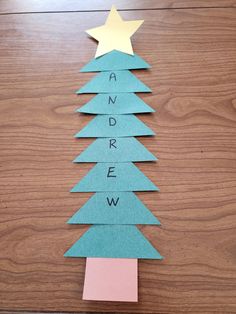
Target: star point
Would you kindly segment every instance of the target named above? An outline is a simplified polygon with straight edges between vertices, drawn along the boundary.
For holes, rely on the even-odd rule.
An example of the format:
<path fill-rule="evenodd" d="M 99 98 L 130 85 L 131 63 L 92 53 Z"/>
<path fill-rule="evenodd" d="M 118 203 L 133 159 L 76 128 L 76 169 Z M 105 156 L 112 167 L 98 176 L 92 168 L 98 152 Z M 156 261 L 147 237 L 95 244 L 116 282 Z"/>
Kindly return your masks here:
<path fill-rule="evenodd" d="M 130 38 L 137 30 L 141 25 L 145 21 L 141 20 L 124 21 L 119 14 L 114 5 L 113 5 L 110 11 L 106 21 L 104 25 L 94 28 L 87 30 L 86 33 L 97 40 L 99 42 L 98 45 L 95 57 L 96 58 L 114 50 L 117 50 L 128 54 L 133 55 L 133 50 Z"/>

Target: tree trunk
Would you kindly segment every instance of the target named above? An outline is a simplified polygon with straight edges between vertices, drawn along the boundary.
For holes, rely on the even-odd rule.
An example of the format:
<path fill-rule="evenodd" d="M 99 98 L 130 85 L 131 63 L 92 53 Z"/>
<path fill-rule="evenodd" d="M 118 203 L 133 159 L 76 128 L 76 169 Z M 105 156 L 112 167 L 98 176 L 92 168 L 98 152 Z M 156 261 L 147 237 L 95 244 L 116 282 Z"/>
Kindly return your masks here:
<path fill-rule="evenodd" d="M 115 301 L 138 302 L 138 259 L 116 258 L 86 258 L 86 264 L 85 279 L 84 283 L 83 298 L 85 300 L 94 300 Z"/>

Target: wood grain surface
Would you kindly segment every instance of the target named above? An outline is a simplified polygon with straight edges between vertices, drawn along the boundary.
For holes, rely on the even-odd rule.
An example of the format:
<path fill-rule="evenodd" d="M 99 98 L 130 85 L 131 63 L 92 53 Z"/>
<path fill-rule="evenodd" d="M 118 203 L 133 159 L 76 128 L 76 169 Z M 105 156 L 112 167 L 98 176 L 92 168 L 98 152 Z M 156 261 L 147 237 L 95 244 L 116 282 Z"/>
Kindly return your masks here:
<path fill-rule="evenodd" d="M 89 122 L 91 116 L 75 114 L 74 111 L 89 99 L 89 95 L 75 96 L 74 91 L 88 81 L 94 74 L 79 73 L 79 69 L 94 56 L 96 44 L 85 35 L 84 30 L 102 24 L 107 16 L 107 12 L 83 12 L 52 14 L 12 14 L 0 16 L 0 164 L 1 168 L 0 211 L 0 310 L 5 311 L 57 311 L 78 312 L 82 311 L 132 313 L 236 313 L 236 113 L 236 8 L 214 9 L 150 10 L 121 12 L 125 19 L 145 19 L 145 24 L 133 37 L 134 50 L 153 66 L 150 71 L 135 71 L 135 75 L 152 88 L 153 94 L 141 95 L 146 102 L 158 111 L 154 114 L 144 114 L 138 116 L 158 134 L 155 138 L 140 138 L 143 144 L 160 158 L 158 163 L 139 163 L 139 168 L 162 189 L 160 193 L 136 193 L 162 223 L 162 227 L 140 226 L 141 230 L 165 257 L 163 261 L 139 260 L 139 300 L 138 304 L 82 301 L 82 294 L 85 260 L 64 258 L 63 254 L 88 227 L 67 225 L 66 221 L 92 194 L 70 194 L 69 189 L 91 169 L 92 164 L 78 165 L 71 162 L 77 154 L 84 150 L 92 141 L 88 139 L 75 140 L 72 136 Z"/>
<path fill-rule="evenodd" d="M 1 0 L 0 5 L 0 13 L 13 13 L 36 12 L 49 12 L 80 11 L 94 11 L 109 10 L 114 3 L 119 10 L 133 10 L 160 9 L 183 8 L 203 8 L 216 7 L 214 8 L 236 7 L 236 0 L 127 0 L 104 0 L 88 0 L 86 1 L 72 0 L 7 0 Z"/>

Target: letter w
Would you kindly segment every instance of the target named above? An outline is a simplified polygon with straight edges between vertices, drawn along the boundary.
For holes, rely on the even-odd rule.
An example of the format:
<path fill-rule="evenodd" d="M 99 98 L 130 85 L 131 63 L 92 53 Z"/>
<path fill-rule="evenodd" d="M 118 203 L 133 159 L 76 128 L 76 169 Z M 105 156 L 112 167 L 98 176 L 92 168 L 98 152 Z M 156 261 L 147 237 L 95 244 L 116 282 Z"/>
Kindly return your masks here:
<path fill-rule="evenodd" d="M 109 206 L 113 205 L 116 206 L 119 200 L 119 196 L 116 200 L 113 198 L 109 199 L 107 196 L 107 201 Z"/>

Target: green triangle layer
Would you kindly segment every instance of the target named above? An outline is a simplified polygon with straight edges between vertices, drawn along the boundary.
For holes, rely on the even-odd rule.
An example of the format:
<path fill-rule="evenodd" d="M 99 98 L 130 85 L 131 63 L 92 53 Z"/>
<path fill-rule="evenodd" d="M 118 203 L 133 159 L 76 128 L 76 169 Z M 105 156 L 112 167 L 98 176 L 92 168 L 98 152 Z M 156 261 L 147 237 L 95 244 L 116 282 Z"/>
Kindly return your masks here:
<path fill-rule="evenodd" d="M 142 136 L 151 136 L 155 134 L 153 131 L 134 115 L 130 114 L 125 115 L 98 115 L 91 120 L 84 128 L 74 136 L 78 138 L 91 137 L 119 137 Z"/>
<path fill-rule="evenodd" d="M 80 239 L 63 255 L 69 257 L 84 257 L 119 258 L 131 258 L 154 259 L 161 259 L 163 258 L 160 254 L 150 243 L 143 235 L 136 226 L 126 225 L 96 225 L 91 227 L 88 231 L 84 233 Z"/>
<path fill-rule="evenodd" d="M 75 111 L 85 113 L 92 114 L 121 114 L 144 113 L 148 113 L 156 111 L 149 106 L 139 97 L 133 93 L 119 93 L 115 94 L 110 93 L 106 94 L 98 94 L 90 100 L 90 101 L 80 108 Z"/>
<path fill-rule="evenodd" d="M 77 94 L 92 93 L 114 93 L 145 92 L 151 92 L 150 88 L 143 83 L 134 75 L 130 71 L 126 70 L 120 71 L 111 71 L 101 72 L 93 78 L 86 84 L 76 92 Z"/>
<path fill-rule="evenodd" d="M 87 192 L 126 191 L 158 191 L 159 189 L 131 162 L 123 163 L 98 163 L 72 188 L 71 192 Z"/>
<path fill-rule="evenodd" d="M 80 70 L 80 72 L 95 72 L 111 70 L 119 70 L 140 69 L 145 69 L 150 68 L 150 65 L 140 57 L 137 54 L 131 55 L 118 51 L 114 50 L 100 57 L 93 59 Z"/>
<path fill-rule="evenodd" d="M 101 193 L 96 193 L 74 214 L 68 221 L 69 224 L 128 224 L 132 225 L 141 224 L 160 225 L 159 221 L 139 199 L 134 193 L 130 192 L 103 192 Z"/>
<path fill-rule="evenodd" d="M 146 147 L 133 137 L 120 137 L 118 138 L 98 138 L 79 155 L 74 161 L 75 162 L 120 162 L 127 162 L 131 161 L 135 162 L 148 161 L 154 161 L 158 159 L 146 149 Z"/>

